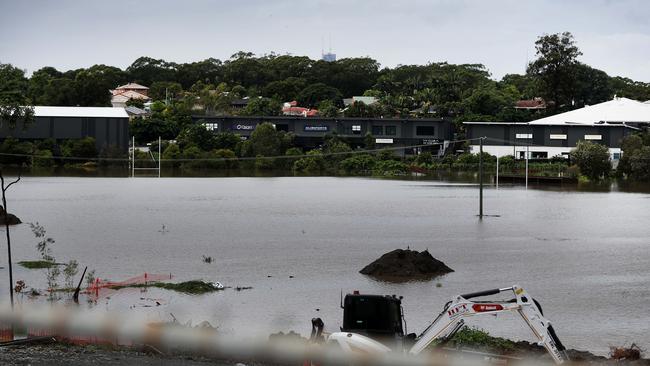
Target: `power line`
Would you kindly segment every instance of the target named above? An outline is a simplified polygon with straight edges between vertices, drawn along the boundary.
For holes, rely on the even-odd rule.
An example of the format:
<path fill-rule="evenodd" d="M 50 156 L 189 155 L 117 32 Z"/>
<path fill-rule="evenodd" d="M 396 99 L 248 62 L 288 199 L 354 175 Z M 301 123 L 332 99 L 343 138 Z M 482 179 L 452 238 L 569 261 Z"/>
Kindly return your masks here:
<path fill-rule="evenodd" d="M 352 155 L 372 153 L 387 151 L 394 151 L 413 148 L 442 145 L 446 143 L 450 144 L 453 143 L 467 142 L 481 139 L 479 138 L 470 138 L 472 139 L 453 140 L 442 142 L 395 147 L 390 147 L 375 149 L 354 150 L 347 152 L 336 152 L 324 153 L 317 155 L 302 154 L 298 155 L 259 156 L 255 157 L 209 158 L 189 158 L 167 159 L 159 159 L 163 162 L 177 162 L 200 161 L 242 161 L 264 159 L 297 159 L 309 157 L 321 157 L 345 155 Z M 85 161 L 108 161 L 125 162 L 132 160 L 128 158 L 120 158 L 98 157 L 93 158 L 77 157 L 68 157 L 30 154 L 0 153 L 0 156 L 9 156 L 48 159 L 70 160 Z M 149 159 L 134 159 L 137 161 L 152 161 Z"/>

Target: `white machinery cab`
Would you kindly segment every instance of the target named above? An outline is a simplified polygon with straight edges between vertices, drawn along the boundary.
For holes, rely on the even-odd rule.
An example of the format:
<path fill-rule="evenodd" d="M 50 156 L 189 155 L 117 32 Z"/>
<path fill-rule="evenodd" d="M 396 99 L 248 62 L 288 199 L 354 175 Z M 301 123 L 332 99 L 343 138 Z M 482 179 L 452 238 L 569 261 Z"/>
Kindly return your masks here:
<path fill-rule="evenodd" d="M 560 364 L 568 360 L 564 347 L 558 338 L 550 322 L 544 317 L 540 305 L 522 288 L 515 285 L 511 287 L 458 295 L 446 304 L 443 310 L 416 340 L 415 344 L 407 350 L 411 354 L 418 354 L 424 351 L 434 340 L 448 339 L 462 327 L 466 318 L 482 315 L 493 315 L 505 312 L 514 312 L 520 315 L 532 331 L 539 344 L 545 348 L 556 363 Z M 378 327 L 375 324 L 381 324 L 383 330 L 392 331 L 391 335 L 404 337 L 401 326 L 402 322 L 401 302 L 399 308 L 399 328 L 397 328 L 395 310 L 390 311 L 382 310 L 382 306 L 370 305 L 358 298 L 351 297 L 348 304 L 349 294 L 346 298 L 346 304 L 344 313 L 348 315 L 340 332 L 331 334 L 329 339 L 338 342 L 344 350 L 362 350 L 366 352 L 386 352 L 387 346 L 366 336 L 373 337 L 373 332 L 367 331 Z M 503 292 L 511 292 L 516 298 L 506 301 L 472 301 L 468 299 L 499 294 Z M 385 297 L 377 296 L 378 298 L 397 299 L 396 297 Z M 356 330 L 362 330 L 365 335 L 357 334 Z M 401 347 L 393 347 L 393 349 L 402 351 Z M 383 320 L 374 318 L 389 316 Z M 374 295 L 363 295 L 364 299 Z M 368 313 L 361 311 L 367 307 Z"/>

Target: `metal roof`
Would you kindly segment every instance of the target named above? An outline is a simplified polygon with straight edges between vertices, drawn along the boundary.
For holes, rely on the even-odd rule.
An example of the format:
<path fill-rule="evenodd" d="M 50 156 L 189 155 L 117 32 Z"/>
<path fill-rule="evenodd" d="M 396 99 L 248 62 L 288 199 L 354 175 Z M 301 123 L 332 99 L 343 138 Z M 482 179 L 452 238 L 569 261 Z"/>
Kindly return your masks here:
<path fill-rule="evenodd" d="M 650 104 L 643 103 L 635 100 L 624 98 L 615 98 L 615 99 L 597 104 L 554 115 L 529 122 L 484 122 L 480 121 L 462 122 L 465 124 L 511 124 L 520 125 L 527 124 L 533 126 L 553 125 L 576 126 L 617 126 L 626 125 L 626 123 L 650 123 Z"/>
<path fill-rule="evenodd" d="M 535 120 L 530 122 L 531 125 L 564 125 L 568 124 L 577 125 L 589 125 L 600 124 L 610 122 L 620 122 L 637 123 L 650 122 L 650 105 L 634 100 L 626 98 L 615 98 L 612 100 L 577 109 L 567 112 Z"/>
<path fill-rule="evenodd" d="M 88 117 L 111 118 L 128 118 L 128 115 L 124 108 L 102 107 L 78 107 L 56 106 L 34 106 L 34 113 L 35 117 Z"/>
<path fill-rule="evenodd" d="M 129 83 L 124 85 L 123 85 L 116 88 L 117 89 L 131 89 L 148 90 L 149 88 L 145 86 L 135 83 Z"/>

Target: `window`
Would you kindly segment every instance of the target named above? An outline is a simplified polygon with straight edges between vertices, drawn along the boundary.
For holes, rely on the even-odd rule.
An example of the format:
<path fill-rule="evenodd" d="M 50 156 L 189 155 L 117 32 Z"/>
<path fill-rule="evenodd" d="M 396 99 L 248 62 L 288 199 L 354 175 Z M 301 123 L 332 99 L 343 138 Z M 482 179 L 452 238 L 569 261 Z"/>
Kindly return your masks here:
<path fill-rule="evenodd" d="M 434 126 L 417 126 L 416 129 L 416 135 L 423 136 L 431 136 L 435 135 L 435 130 Z"/>
<path fill-rule="evenodd" d="M 277 131 L 283 131 L 288 132 L 289 130 L 288 124 L 275 124 L 275 127 Z"/>
<path fill-rule="evenodd" d="M 585 135 L 584 138 L 586 140 L 602 140 L 602 135 Z"/>
<path fill-rule="evenodd" d="M 548 157 L 548 153 L 546 152 L 540 152 L 534 151 L 536 152 L 531 152 L 531 159 L 547 159 Z"/>
<path fill-rule="evenodd" d="M 550 134 L 550 139 L 553 140 L 565 140 L 567 139 L 567 135 L 565 134 Z"/>
<path fill-rule="evenodd" d="M 203 124 L 206 129 L 206 130 L 211 131 L 217 131 L 218 129 L 218 123 L 205 123 Z"/>
<path fill-rule="evenodd" d="M 613 160 L 620 160 L 621 157 L 621 153 L 613 153 Z"/>
<path fill-rule="evenodd" d="M 383 135 L 383 126 L 372 126 L 372 135 L 379 136 Z"/>
<path fill-rule="evenodd" d="M 391 136 L 395 136 L 397 134 L 396 131 L 396 126 L 385 126 L 385 135 Z"/>
<path fill-rule="evenodd" d="M 344 134 L 348 135 L 352 134 L 357 135 L 361 134 L 361 125 L 344 125 Z"/>
<path fill-rule="evenodd" d="M 531 134 L 516 134 L 516 138 L 519 139 L 532 139 L 533 137 L 533 135 Z"/>

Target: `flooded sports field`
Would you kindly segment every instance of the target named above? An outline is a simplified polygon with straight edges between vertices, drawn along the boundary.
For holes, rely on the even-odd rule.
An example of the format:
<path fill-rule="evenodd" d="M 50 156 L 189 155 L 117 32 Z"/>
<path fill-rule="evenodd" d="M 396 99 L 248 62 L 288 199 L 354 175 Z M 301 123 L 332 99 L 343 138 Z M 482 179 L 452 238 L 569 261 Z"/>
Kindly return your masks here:
<path fill-rule="evenodd" d="M 519 185 L 485 189 L 485 219 L 478 220 L 478 189 L 476 184 L 438 181 L 316 177 L 248 178 L 172 178 L 150 179 L 50 177 L 26 177 L 9 192 L 9 209 L 25 222 L 39 222 L 56 241 L 52 248 L 58 261 L 75 259 L 101 277 L 118 281 L 144 273 L 171 274 L 175 281 L 198 279 L 220 282 L 227 286 L 253 286 L 249 291 L 227 290 L 195 297 L 159 289 L 118 291 L 98 301 L 97 308 L 138 312 L 154 320 L 170 320 L 172 315 L 182 322 L 207 320 L 224 332 L 240 333 L 269 332 L 294 330 L 305 335 L 310 329 L 310 319 L 318 316 L 324 319 L 326 330 L 337 331 L 343 316 L 339 304 L 341 291 L 401 295 L 409 332 L 421 332 L 454 294 L 519 284 L 537 298 L 566 346 L 605 354 L 611 345 L 636 344 L 650 350 L 650 223 L 650 193 L 598 192 L 552 189 L 527 189 Z M 427 250 L 456 271 L 431 281 L 400 283 L 379 282 L 357 272 L 388 250 L 404 248 Z M 496 335 L 531 340 L 524 323 L 512 316 L 469 323 Z M 35 238 L 27 224 L 12 227 L 13 262 L 38 259 Z M 28 286 L 45 287 L 44 272 L 15 266 L 13 279 L 24 279 Z M 0 278 L 7 279 L 6 251 L 0 249 Z M 212 263 L 203 263 L 202 256 L 213 256 Z M 7 301 L 7 291 L 0 291 L 0 300 Z M 152 307 L 150 299 L 156 299 L 161 305 Z"/>

